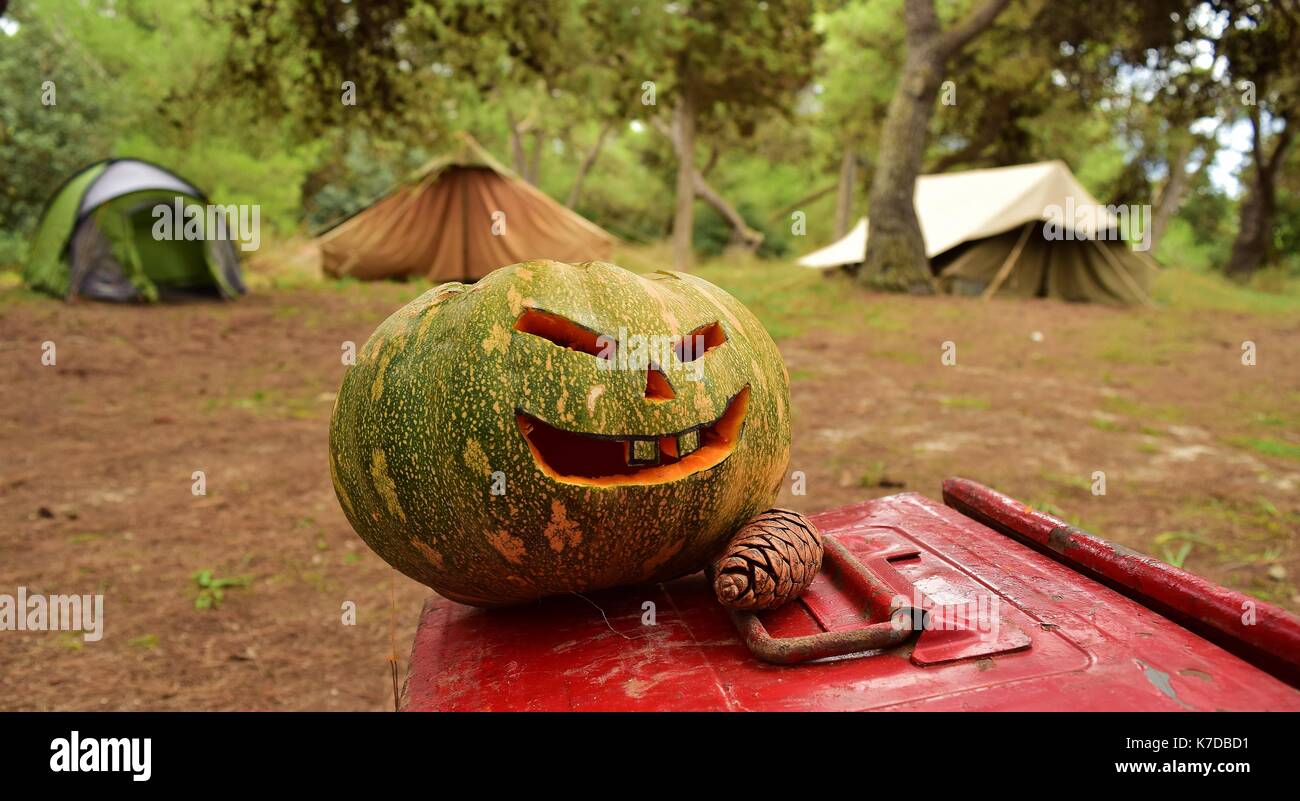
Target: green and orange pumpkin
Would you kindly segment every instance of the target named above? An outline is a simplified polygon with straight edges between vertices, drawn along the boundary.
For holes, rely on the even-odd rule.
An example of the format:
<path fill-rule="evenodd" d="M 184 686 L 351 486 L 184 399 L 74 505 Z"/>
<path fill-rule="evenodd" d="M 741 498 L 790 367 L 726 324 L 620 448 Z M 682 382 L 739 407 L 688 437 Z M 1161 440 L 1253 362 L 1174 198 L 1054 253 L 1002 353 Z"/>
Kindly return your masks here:
<path fill-rule="evenodd" d="M 772 505 L 783 479 L 790 448 L 788 377 L 776 346 L 756 318 L 732 296 L 696 276 L 678 273 L 638 275 L 608 263 L 534 261 L 501 268 L 473 285 L 445 284 L 428 291 L 392 315 L 375 331 L 344 378 L 331 420 L 330 467 L 338 499 L 355 531 L 392 566 L 453 600 L 476 605 L 505 605 L 556 594 L 668 579 L 700 570 L 747 520 Z"/>

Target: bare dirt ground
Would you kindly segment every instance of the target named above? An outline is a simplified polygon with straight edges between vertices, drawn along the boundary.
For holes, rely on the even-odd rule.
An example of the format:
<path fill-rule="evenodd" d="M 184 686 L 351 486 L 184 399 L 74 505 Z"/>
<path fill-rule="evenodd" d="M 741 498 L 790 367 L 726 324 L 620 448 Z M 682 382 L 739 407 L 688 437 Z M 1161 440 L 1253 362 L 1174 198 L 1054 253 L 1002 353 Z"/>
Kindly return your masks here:
<path fill-rule="evenodd" d="M 375 325 L 417 290 L 403 285 L 325 286 L 257 293 L 237 303 L 145 307 L 59 303 L 10 289 L 0 297 L 0 593 L 105 593 L 104 640 L 89 644 L 73 633 L 0 632 L 0 709 L 390 709 L 389 656 L 405 661 L 425 589 L 392 571 L 353 534 L 334 499 L 325 456 L 330 405 L 343 373 L 341 343 L 363 343 Z M 793 379 L 794 450 L 791 468 L 806 473 L 807 495 L 784 492 L 780 502 L 807 513 L 905 489 L 939 497 L 940 481 L 951 474 L 974 478 L 1116 540 L 1295 610 L 1300 607 L 1294 579 L 1300 569 L 1300 432 L 1300 322 L 1292 318 L 1068 306 L 1059 303 L 882 297 L 845 289 L 862 314 L 785 335 L 780 342 Z M 238 581 L 212 610 L 196 608 L 200 570 Z M 1258 365 L 1241 365 L 1241 341 L 1257 343 Z M 57 365 L 42 366 L 42 342 L 55 342 Z M 356 603 L 356 626 L 341 625 L 342 605 Z M 206 496 L 192 494 L 194 471 L 206 473 Z M 956 365 L 941 364 L 943 342 L 956 345 Z M 1093 495 L 1094 471 L 1105 472 L 1106 495 Z"/>

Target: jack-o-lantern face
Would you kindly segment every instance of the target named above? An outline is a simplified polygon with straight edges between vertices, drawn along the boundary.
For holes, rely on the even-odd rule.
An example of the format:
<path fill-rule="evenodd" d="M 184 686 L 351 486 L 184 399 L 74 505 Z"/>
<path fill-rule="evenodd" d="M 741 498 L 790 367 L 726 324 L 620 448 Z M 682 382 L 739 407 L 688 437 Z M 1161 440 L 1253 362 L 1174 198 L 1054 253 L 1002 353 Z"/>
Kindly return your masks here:
<path fill-rule="evenodd" d="M 397 312 L 376 331 L 343 381 L 331 426 L 331 466 L 339 499 L 358 534 L 394 566 L 455 600 L 485 605 L 517 602 L 558 593 L 664 579 L 699 570 L 742 522 L 773 503 L 789 454 L 788 383 L 776 346 L 753 316 L 734 298 L 693 275 L 662 273 L 642 277 L 603 262 L 572 265 L 542 261 L 502 268 L 473 286 L 443 284 Z"/>
<path fill-rule="evenodd" d="M 639 434 L 598 433 L 560 428 L 529 412 L 523 403 L 517 408 L 516 419 L 541 472 L 558 481 L 601 486 L 666 483 L 718 465 L 734 450 L 744 421 L 749 392 L 748 383 L 728 399 L 724 412 L 715 419 L 695 422 L 678 429 Z M 675 361 L 681 380 L 700 380 L 707 365 L 691 365 L 727 341 L 723 327 L 716 322 L 701 326 L 686 335 L 652 335 L 634 340 L 596 333 L 557 314 L 526 307 L 515 324 L 515 330 L 538 336 L 560 347 L 583 352 L 605 361 L 596 368 L 628 370 L 634 383 L 645 377 L 644 400 L 659 404 L 678 400 L 669 375 L 674 365 L 670 362 L 666 368 L 653 360 L 652 351 Z"/>

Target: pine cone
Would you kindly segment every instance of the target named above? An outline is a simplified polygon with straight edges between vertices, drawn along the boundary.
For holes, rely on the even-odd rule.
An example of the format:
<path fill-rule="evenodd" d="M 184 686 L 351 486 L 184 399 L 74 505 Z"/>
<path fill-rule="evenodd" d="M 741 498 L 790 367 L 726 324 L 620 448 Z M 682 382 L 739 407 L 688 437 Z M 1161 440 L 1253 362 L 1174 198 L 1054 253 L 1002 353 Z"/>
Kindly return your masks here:
<path fill-rule="evenodd" d="M 820 569 L 823 555 L 822 534 L 805 516 L 789 510 L 770 509 L 747 522 L 730 541 L 722 555 L 711 564 L 709 572 L 717 598 L 723 606 L 731 609 L 756 611 L 778 607 L 796 598 L 809 586 Z"/>

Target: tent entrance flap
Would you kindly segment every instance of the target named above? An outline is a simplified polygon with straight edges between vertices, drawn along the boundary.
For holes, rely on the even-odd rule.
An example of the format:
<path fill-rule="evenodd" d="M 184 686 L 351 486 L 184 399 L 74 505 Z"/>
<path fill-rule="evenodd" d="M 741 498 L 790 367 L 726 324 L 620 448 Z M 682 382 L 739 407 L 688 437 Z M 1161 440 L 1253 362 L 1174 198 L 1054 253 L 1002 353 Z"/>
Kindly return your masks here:
<path fill-rule="evenodd" d="M 1018 261 L 1030 234 L 1034 227 L 1034 223 L 1026 223 L 1023 227 L 1019 238 L 992 281 L 982 295 L 982 299 L 989 300 L 1002 285 Z"/>
<path fill-rule="evenodd" d="M 153 235 L 154 220 L 149 208 L 141 208 L 130 215 L 132 239 L 146 277 L 159 288 L 172 288 L 189 291 L 199 290 L 216 291 L 211 270 L 205 252 L 206 241 L 200 240 L 158 240 Z"/>

